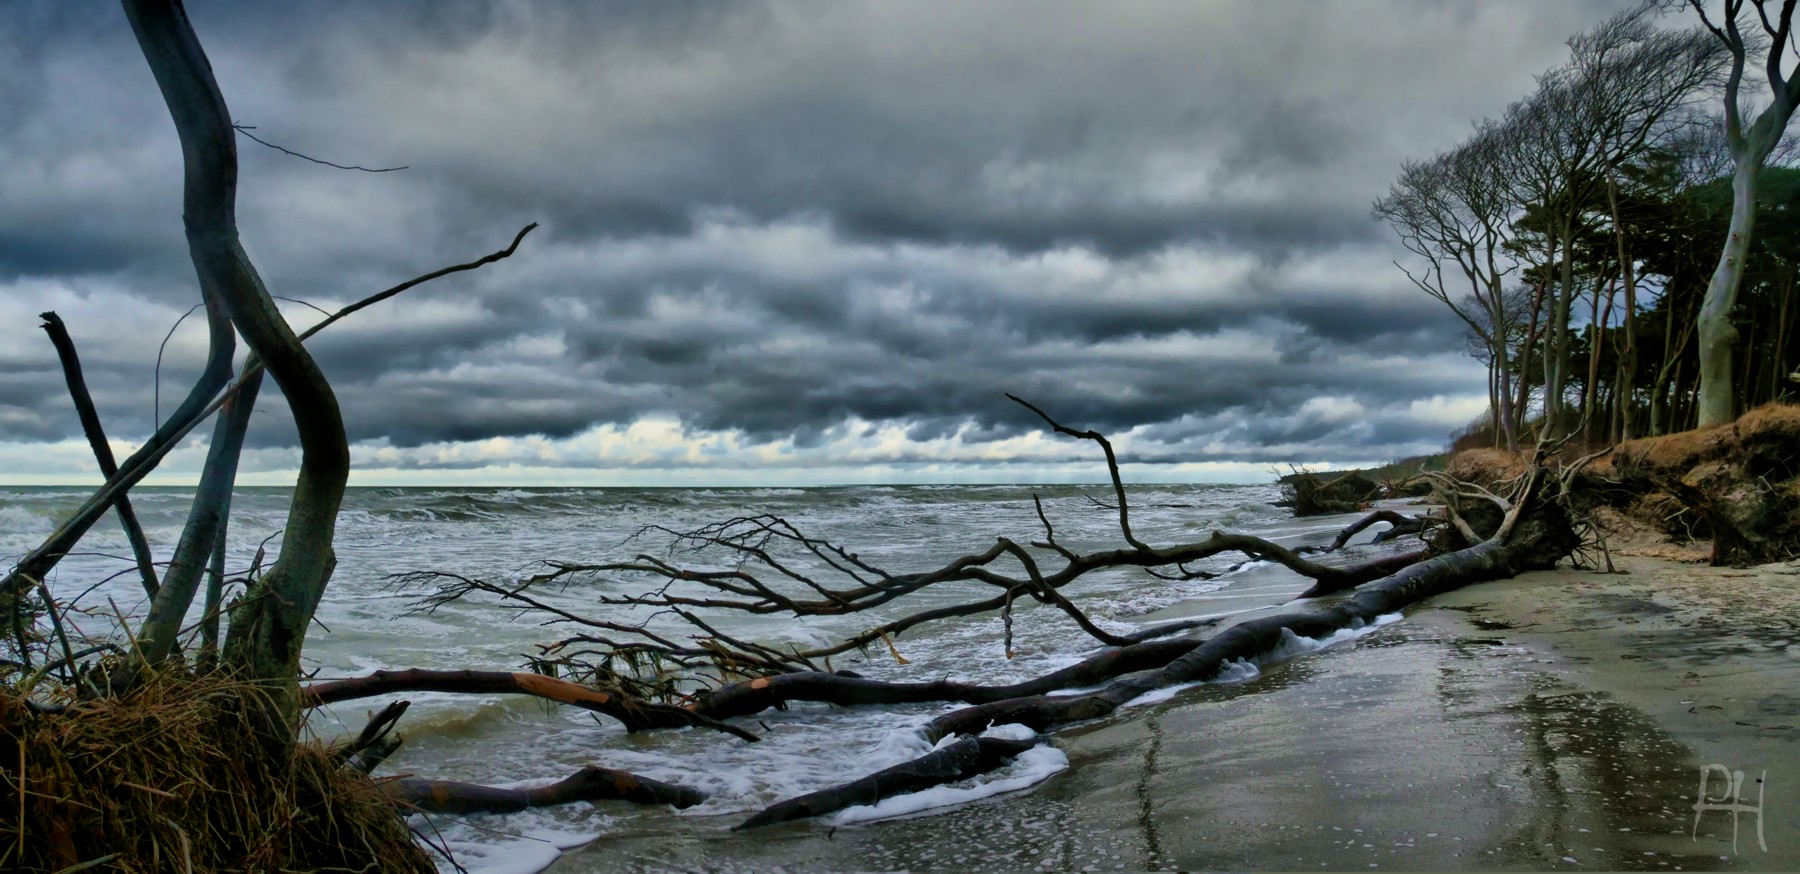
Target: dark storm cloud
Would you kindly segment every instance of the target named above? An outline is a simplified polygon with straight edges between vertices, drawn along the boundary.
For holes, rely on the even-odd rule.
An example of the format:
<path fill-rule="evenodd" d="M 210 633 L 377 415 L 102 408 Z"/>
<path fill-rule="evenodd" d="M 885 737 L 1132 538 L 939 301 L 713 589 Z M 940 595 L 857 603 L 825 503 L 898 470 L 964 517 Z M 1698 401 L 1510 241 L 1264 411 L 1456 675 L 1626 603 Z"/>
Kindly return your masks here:
<path fill-rule="evenodd" d="M 1517 3 L 1498 9 L 1418 2 L 1210 4 L 514 3 L 446 2 L 243 4 L 207 1 L 188 5 L 236 117 L 270 140 L 335 161 L 410 169 L 381 175 L 330 171 L 241 140 L 240 221 L 246 246 L 274 293 L 332 307 L 436 267 L 500 248 L 526 220 L 545 224 L 512 260 L 418 289 L 312 341 L 342 400 L 352 439 L 403 448 L 534 434 L 558 439 L 662 415 L 697 431 L 832 447 L 847 420 L 897 424 L 918 444 L 953 438 L 974 446 L 1015 438 L 1040 424 L 1002 393 L 1027 395 L 1072 424 L 1144 435 L 1140 459 L 1261 459 L 1297 446 L 1352 452 L 1441 440 L 1442 418 L 1406 412 L 1415 400 L 1483 391 L 1452 318 L 1396 281 L 1387 234 L 1365 212 L 1404 158 L 1447 147 L 1475 116 L 1497 112 L 1561 55 L 1561 40 L 1620 3 Z M 96 399 L 122 438 L 148 432 L 148 366 L 163 332 L 195 299 L 180 224 L 180 159 L 172 128 L 118 8 L 98 2 L 16 4 L 0 41 L 0 289 L 4 294 L 0 440 L 39 441 L 78 434 L 50 354 L 29 314 L 59 307 L 82 345 Z M 192 319 L 178 332 L 161 380 L 171 405 L 199 362 L 204 328 Z M 252 445 L 289 446 L 293 431 L 271 386 Z M 317 316 L 285 305 L 297 324 Z"/>

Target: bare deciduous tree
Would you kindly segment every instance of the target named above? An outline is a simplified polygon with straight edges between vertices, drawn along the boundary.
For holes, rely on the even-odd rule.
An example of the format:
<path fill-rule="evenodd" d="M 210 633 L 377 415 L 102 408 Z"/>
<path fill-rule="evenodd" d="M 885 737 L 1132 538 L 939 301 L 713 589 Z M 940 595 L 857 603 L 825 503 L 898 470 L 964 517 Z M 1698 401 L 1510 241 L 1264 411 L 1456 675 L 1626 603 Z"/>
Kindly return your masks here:
<path fill-rule="evenodd" d="M 1505 187 L 1503 157 L 1508 130 L 1485 122 L 1470 141 L 1427 162 L 1408 162 L 1386 196 L 1375 203 L 1371 212 L 1392 225 L 1403 246 L 1426 261 L 1419 273 L 1401 268 L 1414 285 L 1441 302 L 1462 319 L 1480 344 L 1479 356 L 1489 365 L 1490 414 L 1509 452 L 1518 450 L 1517 428 L 1512 403 L 1512 372 L 1509 342 L 1517 310 L 1509 307 L 1504 281 L 1517 267 L 1506 245 L 1517 206 Z M 1457 275 L 1447 277 L 1445 261 L 1450 263 Z M 1451 287 L 1466 282 L 1467 289 Z"/>

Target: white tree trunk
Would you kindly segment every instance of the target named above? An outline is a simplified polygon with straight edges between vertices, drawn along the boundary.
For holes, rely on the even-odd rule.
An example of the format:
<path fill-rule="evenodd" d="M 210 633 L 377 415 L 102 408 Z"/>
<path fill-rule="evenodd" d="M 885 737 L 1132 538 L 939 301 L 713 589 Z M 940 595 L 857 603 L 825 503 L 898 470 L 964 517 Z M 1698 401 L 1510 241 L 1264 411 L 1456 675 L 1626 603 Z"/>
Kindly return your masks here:
<path fill-rule="evenodd" d="M 1730 320 L 1750 243 L 1755 215 L 1755 190 L 1761 162 L 1748 156 L 1740 156 L 1733 177 L 1733 203 L 1726 242 L 1705 294 L 1697 323 L 1700 371 L 1697 426 L 1704 427 L 1729 423 L 1735 419 L 1732 379 L 1732 348 L 1739 335 Z"/>

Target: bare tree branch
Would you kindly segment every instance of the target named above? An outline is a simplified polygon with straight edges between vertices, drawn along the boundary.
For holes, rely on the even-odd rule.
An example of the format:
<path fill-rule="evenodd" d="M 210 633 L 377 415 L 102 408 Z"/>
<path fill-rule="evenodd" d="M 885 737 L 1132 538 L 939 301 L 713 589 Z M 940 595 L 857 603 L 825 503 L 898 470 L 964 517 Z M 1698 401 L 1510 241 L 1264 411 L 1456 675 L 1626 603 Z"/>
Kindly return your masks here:
<path fill-rule="evenodd" d="M 234 130 L 255 142 L 288 155 L 314 163 L 338 169 L 374 173 L 384 173 L 408 169 L 408 166 L 401 166 L 381 168 L 371 168 L 355 165 L 344 165 L 312 157 L 263 140 L 250 132 L 256 129 L 253 125 L 232 124 Z"/>
<path fill-rule="evenodd" d="M 69 391 L 85 434 L 102 475 L 111 478 L 117 471 L 117 465 L 83 375 L 78 353 L 64 323 L 54 311 L 39 314 L 44 321 L 42 327 L 49 336 L 57 352 Z M 128 497 L 122 495 L 114 507 L 137 563 L 142 584 L 147 595 L 154 596 L 159 586 L 152 552 Z"/>

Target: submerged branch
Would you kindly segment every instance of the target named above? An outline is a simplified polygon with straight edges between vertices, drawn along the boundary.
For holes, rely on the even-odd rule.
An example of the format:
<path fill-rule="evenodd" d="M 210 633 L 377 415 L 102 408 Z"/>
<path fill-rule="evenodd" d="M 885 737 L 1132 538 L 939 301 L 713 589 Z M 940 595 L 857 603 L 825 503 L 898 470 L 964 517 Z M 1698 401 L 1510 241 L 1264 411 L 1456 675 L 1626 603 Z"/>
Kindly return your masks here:
<path fill-rule="evenodd" d="M 407 806 L 423 812 L 455 814 L 515 812 L 531 808 L 552 806 L 580 801 L 622 800 L 639 804 L 665 804 L 680 808 L 691 807 L 705 801 L 705 795 L 698 790 L 660 782 L 626 772 L 589 765 L 563 780 L 546 786 L 522 789 L 500 788 L 469 783 L 408 777 L 381 783 L 389 797 Z"/>

